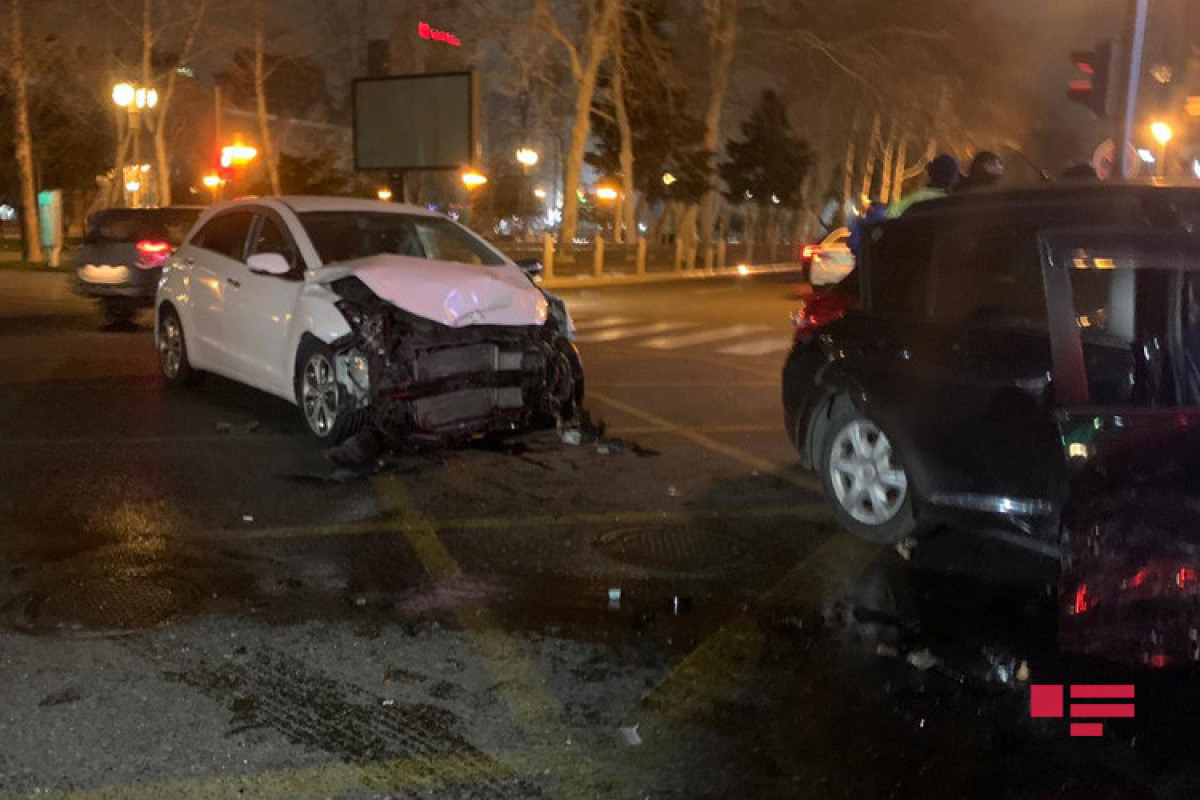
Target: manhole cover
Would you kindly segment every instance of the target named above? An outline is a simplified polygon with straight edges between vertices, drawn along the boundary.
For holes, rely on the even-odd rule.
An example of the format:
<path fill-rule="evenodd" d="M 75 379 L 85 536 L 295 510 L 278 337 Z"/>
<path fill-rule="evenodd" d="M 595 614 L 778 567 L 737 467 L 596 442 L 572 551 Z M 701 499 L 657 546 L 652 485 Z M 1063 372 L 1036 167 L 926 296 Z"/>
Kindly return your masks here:
<path fill-rule="evenodd" d="M 49 591 L 31 597 L 25 608 L 25 623 L 38 630 L 69 629 L 119 629 L 128 630 L 156 626 L 182 613 L 198 599 L 198 591 L 186 582 L 166 576 L 137 578 L 115 578 L 103 577 L 69 580 Z"/>
<path fill-rule="evenodd" d="M 711 568 L 726 565 L 741 559 L 746 555 L 746 547 L 740 542 L 711 532 L 682 527 L 648 527 L 619 529 L 602 534 L 595 541 L 596 547 L 608 556 L 625 563 L 651 568 L 683 571 Z"/>

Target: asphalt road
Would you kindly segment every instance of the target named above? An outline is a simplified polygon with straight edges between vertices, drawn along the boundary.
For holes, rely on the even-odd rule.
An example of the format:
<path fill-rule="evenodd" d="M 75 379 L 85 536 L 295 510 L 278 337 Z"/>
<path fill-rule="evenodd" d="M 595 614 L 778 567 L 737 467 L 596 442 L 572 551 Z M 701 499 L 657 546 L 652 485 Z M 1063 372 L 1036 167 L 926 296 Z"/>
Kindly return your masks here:
<path fill-rule="evenodd" d="M 98 316 L 54 275 L 0 272 L 0 797 L 127 798 L 269 797 L 1124 797 L 1196 793 L 1191 760 L 1168 758 L 1171 726 L 1116 726 L 1106 740 L 1079 745 L 1058 721 L 1028 720 L 1028 688 L 1015 677 L 1024 661 L 1036 683 L 1073 681 L 1080 669 L 1055 657 L 1050 565 L 965 532 L 946 532 L 920 545 L 911 561 L 835 531 L 813 478 L 799 470 L 782 429 L 778 386 L 795 287 L 786 276 L 565 292 L 579 327 L 589 386 L 588 410 L 624 445 L 622 453 L 567 446 L 547 431 L 507 443 L 405 458 L 387 473 L 354 479 L 331 469 L 288 404 L 212 376 L 193 390 L 167 392 L 158 377 L 147 319 L 136 330 L 100 331 Z"/>

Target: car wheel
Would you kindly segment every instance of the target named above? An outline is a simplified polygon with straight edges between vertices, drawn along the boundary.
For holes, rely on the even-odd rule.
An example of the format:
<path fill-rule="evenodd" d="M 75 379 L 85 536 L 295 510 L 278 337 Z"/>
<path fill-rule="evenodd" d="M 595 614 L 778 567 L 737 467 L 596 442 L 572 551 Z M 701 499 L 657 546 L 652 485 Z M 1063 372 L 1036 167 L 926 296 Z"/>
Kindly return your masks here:
<path fill-rule="evenodd" d="M 102 318 L 106 327 L 126 326 L 132 321 L 136 314 L 136 308 L 130 301 L 124 298 L 103 298 L 99 304 Z"/>
<path fill-rule="evenodd" d="M 200 372 L 191 366 L 187 354 L 186 342 L 182 325 L 176 312 L 171 307 L 165 307 L 160 312 L 158 321 L 157 346 L 160 369 L 169 385 L 180 386 L 192 384 L 200 378 Z"/>
<path fill-rule="evenodd" d="M 875 543 L 894 543 L 911 534 L 915 528 L 915 518 L 912 509 L 911 482 L 892 441 L 878 424 L 851 407 L 837 404 L 822 446 L 821 470 L 825 493 L 841 525 L 856 536 Z"/>
<path fill-rule="evenodd" d="M 331 349 L 317 340 L 309 338 L 302 344 L 297 360 L 297 371 L 295 377 L 296 396 L 309 430 L 321 441 L 331 445 L 339 443 L 358 431 L 365 420 L 365 412 L 355 408 L 353 400 L 347 389 L 338 382 L 334 355 Z"/>

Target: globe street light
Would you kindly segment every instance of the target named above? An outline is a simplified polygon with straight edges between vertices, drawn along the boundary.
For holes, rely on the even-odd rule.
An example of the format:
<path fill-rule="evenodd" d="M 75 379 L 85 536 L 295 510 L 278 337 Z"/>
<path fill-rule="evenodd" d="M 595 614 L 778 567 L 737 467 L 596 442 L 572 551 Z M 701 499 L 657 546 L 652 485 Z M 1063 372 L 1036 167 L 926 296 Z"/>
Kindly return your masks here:
<path fill-rule="evenodd" d="M 467 168 L 462 174 L 461 179 L 465 187 L 470 190 L 480 187 L 488 182 L 488 178 L 481 172 L 473 168 Z"/>
<path fill-rule="evenodd" d="M 536 165 L 539 161 L 540 157 L 537 151 L 528 147 L 522 147 L 516 151 L 515 156 L 516 160 L 525 168 L 530 168 Z"/>

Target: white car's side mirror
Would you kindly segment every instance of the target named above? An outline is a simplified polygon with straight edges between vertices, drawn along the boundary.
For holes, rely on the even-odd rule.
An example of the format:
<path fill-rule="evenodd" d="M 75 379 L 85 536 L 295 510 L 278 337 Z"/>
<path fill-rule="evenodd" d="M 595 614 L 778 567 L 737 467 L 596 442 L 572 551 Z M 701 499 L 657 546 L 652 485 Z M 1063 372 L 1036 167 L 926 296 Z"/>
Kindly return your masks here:
<path fill-rule="evenodd" d="M 291 266 L 283 255 L 276 253 L 258 253 L 249 257 L 247 264 L 251 272 L 272 275 L 285 275 L 291 272 Z"/>

